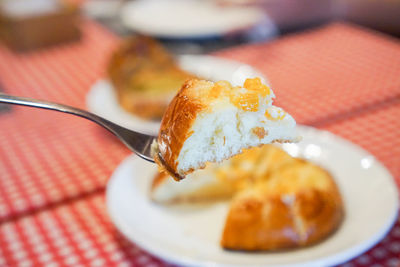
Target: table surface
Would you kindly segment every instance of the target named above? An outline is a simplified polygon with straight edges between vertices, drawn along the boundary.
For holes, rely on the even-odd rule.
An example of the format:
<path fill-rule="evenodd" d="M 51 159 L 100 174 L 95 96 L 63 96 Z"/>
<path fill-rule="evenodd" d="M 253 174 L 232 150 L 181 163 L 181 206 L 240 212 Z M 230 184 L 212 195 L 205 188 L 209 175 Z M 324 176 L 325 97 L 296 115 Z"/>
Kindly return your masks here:
<path fill-rule="evenodd" d="M 104 192 L 108 179 L 115 168 L 130 152 L 112 136 L 94 124 L 76 117 L 35 109 L 14 106 L 0 112 L 0 266 L 116 266 L 169 266 L 164 261 L 150 255 L 123 237 L 112 224 L 105 209 Z M 328 130 L 361 146 L 377 157 L 390 171 L 400 187 L 400 44 L 399 40 L 350 24 L 334 23 L 306 32 L 289 35 L 271 42 L 236 47 L 214 53 L 214 55 L 244 62 L 253 65 L 268 77 L 277 96 L 277 104 L 282 106 L 301 123 Z M 83 37 L 81 41 L 29 53 L 17 54 L 0 45 L 0 78 L 1 90 L 10 94 L 43 99 L 85 108 L 85 97 L 91 85 L 100 78 L 104 77 L 104 70 L 109 54 L 118 43 L 119 38 L 95 22 L 85 20 L 82 25 Z M 397 266 L 400 262 L 400 219 L 383 240 L 372 249 L 342 266 Z"/>

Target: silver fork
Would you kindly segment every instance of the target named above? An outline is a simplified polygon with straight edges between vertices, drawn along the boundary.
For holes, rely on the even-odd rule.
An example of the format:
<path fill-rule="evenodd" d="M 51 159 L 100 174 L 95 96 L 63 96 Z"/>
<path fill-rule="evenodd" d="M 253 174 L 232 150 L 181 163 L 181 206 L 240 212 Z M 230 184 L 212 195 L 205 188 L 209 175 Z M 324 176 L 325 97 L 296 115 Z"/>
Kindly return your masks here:
<path fill-rule="evenodd" d="M 156 137 L 133 131 L 120 126 L 94 114 L 81 109 L 61 104 L 29 98 L 12 96 L 0 93 L 0 103 L 6 103 L 39 108 L 53 110 L 79 116 L 85 118 L 94 122 L 105 128 L 116 136 L 132 151 L 142 158 L 146 160 L 154 163 L 154 159 L 151 155 L 151 146 Z"/>

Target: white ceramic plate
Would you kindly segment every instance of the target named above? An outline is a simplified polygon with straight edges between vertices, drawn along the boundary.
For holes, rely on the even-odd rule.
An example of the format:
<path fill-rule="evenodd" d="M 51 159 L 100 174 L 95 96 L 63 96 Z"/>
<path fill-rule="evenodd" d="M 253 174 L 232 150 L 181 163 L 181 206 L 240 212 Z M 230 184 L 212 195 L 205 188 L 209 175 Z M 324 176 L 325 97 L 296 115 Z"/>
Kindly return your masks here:
<path fill-rule="evenodd" d="M 87 0 L 82 2 L 81 9 L 84 14 L 90 17 L 100 19 L 111 19 L 115 18 L 115 16 L 119 15 L 119 11 L 123 3 L 123 0 Z"/>
<path fill-rule="evenodd" d="M 142 119 L 125 111 L 119 104 L 112 86 L 108 80 L 100 80 L 95 83 L 88 92 L 86 99 L 87 106 L 90 111 L 109 120 L 127 128 L 141 132 L 156 135 L 158 132 L 160 121 L 150 121 Z M 258 71 L 248 65 L 239 62 L 211 56 L 193 55 L 185 55 L 178 57 L 178 64 L 185 70 L 205 79 L 216 81 L 221 80 L 227 80 L 231 82 L 235 85 L 242 85 L 245 79 L 251 77 L 261 77 L 264 83 L 268 83 L 265 77 Z"/>
<path fill-rule="evenodd" d="M 137 32 L 147 35 L 168 38 L 203 38 L 220 36 L 235 31 L 248 28 L 261 22 L 265 23 L 267 17 L 263 11 L 254 7 L 239 7 L 227 6 L 223 7 L 219 6 L 213 1 L 185 0 L 137 0 L 126 3 L 121 10 L 121 18 L 124 25 L 129 28 Z M 268 27 L 275 27 L 270 21 Z"/>
<path fill-rule="evenodd" d="M 396 186 L 390 173 L 371 155 L 359 147 L 328 132 L 306 127 L 298 127 L 304 139 L 298 144 L 291 144 L 282 146 L 291 154 L 304 157 L 321 165 L 330 171 L 338 184 L 344 200 L 346 216 L 339 230 L 325 241 L 314 246 L 291 251 L 276 253 L 250 253 L 226 251 L 220 248 L 219 241 L 229 203 L 223 203 L 207 206 L 162 206 L 151 202 L 148 197 L 149 187 L 156 171 L 156 166 L 133 156 L 126 159 L 115 171 L 108 184 L 106 198 L 108 211 L 117 228 L 129 239 L 153 254 L 169 262 L 189 266 L 298 266 L 310 267 L 315 266 L 330 266 L 342 263 L 366 251 L 384 237 L 395 221 L 399 206 Z"/>

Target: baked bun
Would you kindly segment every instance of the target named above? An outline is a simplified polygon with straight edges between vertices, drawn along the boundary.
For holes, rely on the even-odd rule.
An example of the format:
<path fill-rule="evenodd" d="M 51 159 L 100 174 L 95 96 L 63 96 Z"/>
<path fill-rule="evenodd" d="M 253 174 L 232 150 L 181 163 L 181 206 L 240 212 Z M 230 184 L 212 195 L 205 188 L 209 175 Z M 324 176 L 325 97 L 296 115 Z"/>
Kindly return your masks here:
<path fill-rule="evenodd" d="M 241 154 L 235 156 L 219 164 L 209 162 L 205 168 L 192 173 L 188 174 L 187 178 L 182 180 L 178 183 L 165 172 L 159 172 L 153 180 L 150 192 L 151 198 L 156 202 L 167 204 L 171 203 L 194 202 L 210 202 L 219 200 L 232 198 L 236 193 L 253 184 L 258 180 L 266 178 L 271 172 L 297 160 L 289 155 L 281 149 L 273 145 L 263 145 L 265 146 L 247 149 Z"/>
<path fill-rule="evenodd" d="M 267 179 L 258 181 L 255 185 L 241 192 L 233 199 L 227 217 L 221 241 L 221 246 L 227 249 L 252 251 L 285 249 L 310 245 L 322 240 L 337 229 L 341 222 L 344 214 L 342 200 L 338 189 L 329 173 L 323 169 L 311 163 L 299 159 L 295 164 L 291 164 L 271 174 Z"/>
<path fill-rule="evenodd" d="M 268 86 L 262 84 L 259 78 L 245 80 L 243 87 L 239 86 L 234 87 L 227 81 L 212 82 L 203 80 L 192 79 L 185 82 L 181 89 L 169 105 L 163 117 L 158 137 L 158 149 L 155 160 L 176 179 L 181 179 L 194 170 L 205 167 L 206 162 L 219 162 L 242 152 L 242 149 L 275 142 L 293 142 L 299 140 L 295 129 L 296 123 L 294 119 L 282 109 L 272 105 L 274 94 Z"/>
<path fill-rule="evenodd" d="M 138 36 L 126 40 L 115 50 L 108 64 L 108 75 L 115 90 L 120 104 L 125 110 L 145 119 L 161 119 L 162 116 L 168 104 L 186 79 L 194 77 L 194 76 L 180 69 L 177 65 L 172 57 L 157 41 L 149 37 L 142 36 Z"/>
<path fill-rule="evenodd" d="M 339 191 L 331 175 L 319 166 L 301 159 L 294 158 L 279 148 L 273 145 L 266 145 L 259 148 L 252 148 L 220 164 L 208 164 L 205 169 L 189 174 L 187 178 L 178 183 L 164 173 L 158 173 L 153 182 L 150 192 L 151 198 L 156 202 L 165 204 L 211 202 L 220 200 L 232 199 L 221 239 L 221 246 L 226 249 L 251 251 L 276 250 L 300 247 L 316 243 L 326 238 L 338 228 L 344 215 L 343 205 Z"/>
<path fill-rule="evenodd" d="M 152 183 L 150 194 L 153 201 L 164 204 L 189 203 L 212 202 L 231 198 L 235 192 L 235 185 L 216 178 L 215 166 L 209 165 L 205 169 L 189 174 L 190 178 L 181 180 L 178 185 L 176 181 L 169 176 L 166 172 L 158 172 Z"/>
<path fill-rule="evenodd" d="M 225 181 L 226 184 L 233 184 L 236 189 L 236 192 L 251 186 L 258 181 L 265 179 L 273 172 L 289 164 L 294 163 L 297 159 L 292 157 L 287 153 L 275 145 L 268 144 L 261 147 L 256 147 L 249 149 L 247 149 L 241 154 L 234 156 L 228 160 L 223 162 L 216 167 L 214 167 L 216 176 L 218 180 Z"/>

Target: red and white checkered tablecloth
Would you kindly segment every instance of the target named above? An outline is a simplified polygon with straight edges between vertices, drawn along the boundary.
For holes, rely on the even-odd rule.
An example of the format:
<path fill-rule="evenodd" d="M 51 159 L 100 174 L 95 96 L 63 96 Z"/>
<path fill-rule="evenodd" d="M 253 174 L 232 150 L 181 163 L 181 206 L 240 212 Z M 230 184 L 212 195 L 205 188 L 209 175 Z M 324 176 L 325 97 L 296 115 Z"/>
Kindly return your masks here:
<path fill-rule="evenodd" d="M 39 110 L 13 106 L 10 112 L 0 113 L 0 266 L 169 266 L 161 260 L 149 255 L 119 234 L 107 215 L 104 202 L 104 190 L 108 179 L 115 168 L 129 153 L 115 138 L 90 122 L 71 116 Z M 372 153 L 387 166 L 400 186 L 400 87 L 400 41 L 352 25 L 334 24 L 313 31 L 289 36 L 270 43 L 239 47 L 217 53 L 217 55 L 246 62 L 260 69 L 271 81 L 279 103 L 295 116 L 298 121 L 331 131 L 360 145 Z M 103 76 L 107 57 L 118 41 L 116 37 L 95 23 L 84 20 L 82 41 L 26 54 L 16 54 L 0 45 L 0 83 L 3 90 L 11 94 L 44 99 L 80 107 L 84 107 L 86 93 L 95 80 Z M 400 263 L 400 220 L 383 241 L 368 252 L 342 266 L 349 267 L 370 266 L 374 267 L 395 266 Z"/>
<path fill-rule="evenodd" d="M 109 135 L 90 122 L 74 117 L 46 111 L 13 106 L 12 112 L 0 114 L 0 174 L 0 220 L 22 215 L 41 208 L 103 190 L 107 180 L 115 167 L 129 152 Z M 83 26 L 83 37 L 81 42 L 57 47 L 26 54 L 15 54 L 4 47 L 0 47 L 0 84 L 5 93 L 48 100 L 85 108 L 85 94 L 93 83 L 103 74 L 108 55 L 118 41 L 116 37 L 95 23 L 87 22 Z"/>
<path fill-rule="evenodd" d="M 140 266 L 153 267 L 169 265 L 149 255 L 126 239 L 116 231 L 106 213 L 103 194 L 97 194 L 70 203 L 25 216 L 14 221 L 7 222 L 0 225 L 0 266 L 89 266 Z"/>
<path fill-rule="evenodd" d="M 257 68 L 267 76 L 277 97 L 276 101 L 277 105 L 281 105 L 301 123 L 310 124 L 337 117 L 352 111 L 356 111 L 370 105 L 395 98 L 400 96 L 400 44 L 399 40 L 347 24 L 335 23 L 322 28 L 304 33 L 290 35 L 270 44 L 259 44 L 222 51 L 215 54 L 247 63 Z"/>
<path fill-rule="evenodd" d="M 372 154 L 387 167 L 394 177 L 397 184 L 400 189 L 400 98 L 396 98 L 398 99 L 392 104 L 385 105 L 374 111 L 366 110 L 362 113 L 356 115 L 333 123 L 328 123 L 320 127 L 345 138 L 359 145 L 370 152 Z"/>

